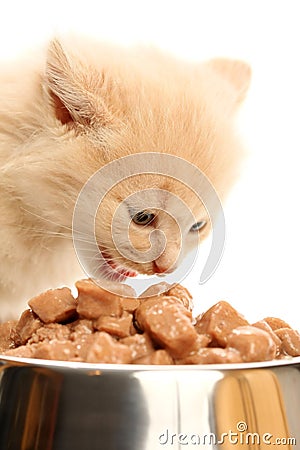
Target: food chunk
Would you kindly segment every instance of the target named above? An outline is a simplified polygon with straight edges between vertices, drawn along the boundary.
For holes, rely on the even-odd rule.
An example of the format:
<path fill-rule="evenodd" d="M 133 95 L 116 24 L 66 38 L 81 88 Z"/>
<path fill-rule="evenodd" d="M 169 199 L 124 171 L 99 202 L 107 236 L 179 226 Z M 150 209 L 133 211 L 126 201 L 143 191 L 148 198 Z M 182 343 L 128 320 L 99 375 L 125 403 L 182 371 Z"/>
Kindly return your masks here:
<path fill-rule="evenodd" d="M 193 307 L 192 297 L 188 290 L 179 284 L 171 285 L 165 282 L 162 282 L 151 286 L 143 292 L 139 297 L 143 299 L 146 298 L 166 296 L 170 296 L 175 298 L 182 303 L 184 307 L 191 311 L 192 311 Z"/>
<path fill-rule="evenodd" d="M 15 346 L 14 336 L 15 332 L 16 321 L 8 321 L 0 324 L 0 353 L 11 348 Z"/>
<path fill-rule="evenodd" d="M 169 303 L 167 299 L 169 297 L 163 297 L 159 302 L 143 309 L 143 305 L 141 305 L 136 312 L 136 317 L 139 324 L 150 335 L 153 340 L 169 351 L 170 355 L 174 357 L 181 357 L 190 352 L 192 348 L 196 345 L 197 339 L 197 333 L 190 319 L 187 314 L 187 310 L 179 303 Z"/>
<path fill-rule="evenodd" d="M 281 343 L 281 349 L 283 354 L 289 355 L 294 357 L 295 356 L 300 356 L 300 336 L 299 332 L 290 328 L 284 327 L 286 328 L 281 328 L 277 329 L 274 331 L 277 337 L 280 339 Z"/>
<path fill-rule="evenodd" d="M 29 345 L 23 345 L 16 348 L 13 348 L 6 351 L 3 353 L 7 356 L 25 358 L 33 358 L 34 348 L 33 346 Z"/>
<path fill-rule="evenodd" d="M 42 342 L 49 342 L 57 340 L 58 341 L 65 341 L 69 340 L 70 336 L 70 328 L 62 324 L 54 323 L 50 323 L 38 328 L 32 335 L 28 341 L 29 344 L 37 343 Z"/>
<path fill-rule="evenodd" d="M 64 287 L 62 288 L 49 290 L 31 299 L 28 303 L 33 312 L 39 317 L 41 321 L 45 323 L 58 322 L 64 322 L 76 316 L 76 309 L 77 303 L 71 292 L 70 288 Z"/>
<path fill-rule="evenodd" d="M 71 338 L 75 340 L 79 336 L 93 333 L 94 329 L 92 321 L 87 319 L 78 319 L 77 321 L 73 322 L 70 324 Z"/>
<path fill-rule="evenodd" d="M 239 363 L 243 361 L 240 353 L 236 350 L 229 348 L 200 348 L 196 351 L 191 353 L 184 358 L 176 360 L 177 364 L 214 364 L 235 363 Z"/>
<path fill-rule="evenodd" d="M 291 328 L 290 325 L 281 319 L 276 317 L 267 317 L 263 320 L 268 323 L 268 324 L 271 328 L 274 331 L 281 328 Z"/>
<path fill-rule="evenodd" d="M 165 350 L 159 349 L 161 350 L 157 350 L 150 354 L 134 361 L 134 364 L 142 364 L 161 365 L 169 365 L 174 364 L 174 361 L 167 351 Z"/>
<path fill-rule="evenodd" d="M 153 353 L 154 351 L 154 347 L 152 343 L 151 339 L 147 333 L 143 333 L 145 334 L 137 334 L 133 336 L 127 337 L 119 341 L 123 344 L 128 346 L 131 352 L 131 359 L 134 361 L 147 356 Z"/>
<path fill-rule="evenodd" d="M 234 329 L 227 337 L 227 348 L 238 350 L 244 362 L 263 361 L 268 361 L 274 359 L 276 355 L 276 344 L 268 332 L 253 326 L 241 326 Z"/>
<path fill-rule="evenodd" d="M 16 326 L 16 340 L 19 344 L 24 345 L 31 337 L 43 324 L 38 318 L 32 311 L 28 309 L 23 312 Z"/>
<path fill-rule="evenodd" d="M 98 332 L 94 335 L 94 339 L 87 353 L 87 362 L 94 363 L 103 363 L 122 364 L 131 363 L 131 352 L 128 346 L 115 341 L 108 333 L 104 332 Z"/>
<path fill-rule="evenodd" d="M 75 358 L 71 360 L 77 361 L 81 361 L 86 362 L 87 360 L 87 355 L 91 347 L 95 340 L 95 334 L 93 333 L 91 334 L 85 334 L 77 335 L 75 339 L 73 335 L 71 333 L 71 339 L 75 349 Z"/>
<path fill-rule="evenodd" d="M 149 298 L 154 296 L 156 297 L 160 295 L 167 295 L 168 288 L 169 290 L 171 286 L 169 283 L 164 282 L 160 282 L 147 288 L 141 295 L 140 293 L 140 298 Z"/>
<path fill-rule="evenodd" d="M 120 300 L 120 296 L 104 289 L 91 280 L 86 279 L 75 282 L 78 292 L 78 302 L 77 311 L 80 316 L 81 317 L 89 319 L 97 319 L 101 316 L 111 316 L 120 317 L 122 313 L 122 309 Z"/>
<path fill-rule="evenodd" d="M 276 356 L 279 356 L 281 352 L 281 341 L 277 335 L 275 333 L 270 326 L 264 319 L 253 324 L 253 326 L 261 329 L 268 332 L 276 345 Z"/>
<path fill-rule="evenodd" d="M 131 333 L 132 315 L 125 311 L 121 317 L 101 316 L 94 322 L 94 328 L 100 331 L 105 331 L 110 334 L 117 337 L 122 338 L 127 337 L 125 336 L 130 336 Z"/>
<path fill-rule="evenodd" d="M 208 347 L 212 340 L 211 336 L 207 334 L 198 334 L 195 346 L 197 350 L 201 348 Z"/>
<path fill-rule="evenodd" d="M 64 341 L 52 341 L 51 343 L 43 342 L 36 345 L 35 350 L 33 350 L 33 357 L 39 359 L 58 360 L 63 361 L 67 361 L 71 360 L 75 358 L 75 348 L 72 342 Z"/>
<path fill-rule="evenodd" d="M 192 312 L 193 308 L 193 302 L 192 297 L 188 290 L 181 285 L 177 284 L 173 286 L 168 290 L 167 295 L 172 296 L 180 300 L 185 308 Z"/>
<path fill-rule="evenodd" d="M 225 301 L 220 301 L 209 309 L 209 310 L 197 319 L 195 327 L 199 334 L 209 334 L 215 342 L 215 346 L 226 347 L 229 333 L 230 334 L 236 327 L 249 325 L 248 321 L 229 304 Z"/>
<path fill-rule="evenodd" d="M 157 297 L 153 297 L 142 300 L 139 307 L 135 313 L 135 317 L 141 330 L 145 329 L 144 328 L 144 320 L 146 319 L 149 312 L 154 307 L 159 306 L 159 310 L 163 311 L 170 305 L 174 305 L 179 307 L 183 314 L 187 316 L 192 321 L 192 316 L 191 312 L 184 308 L 180 300 L 173 296 L 159 296 Z"/>
<path fill-rule="evenodd" d="M 140 304 L 140 300 L 137 298 L 136 298 L 125 297 L 120 299 L 121 306 L 122 310 L 132 313 L 138 308 Z"/>

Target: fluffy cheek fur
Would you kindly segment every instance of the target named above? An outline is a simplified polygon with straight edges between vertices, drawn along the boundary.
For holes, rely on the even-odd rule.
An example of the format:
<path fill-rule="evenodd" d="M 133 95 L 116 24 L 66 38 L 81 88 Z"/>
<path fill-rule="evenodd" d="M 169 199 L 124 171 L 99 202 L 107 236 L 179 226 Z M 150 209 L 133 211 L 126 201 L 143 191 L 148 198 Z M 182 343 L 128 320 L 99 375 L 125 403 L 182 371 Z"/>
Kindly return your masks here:
<path fill-rule="evenodd" d="M 120 267 L 131 269 L 139 273 L 150 274 L 154 273 L 154 266 L 153 261 L 149 261 L 145 262 L 144 254 L 151 248 L 150 237 L 151 231 L 153 231 L 153 226 L 139 226 L 133 223 L 128 210 L 124 203 L 112 196 L 108 195 L 101 204 L 98 210 L 95 223 L 95 233 L 99 249 L 103 252 L 103 256 L 109 261 Z M 156 239 L 151 238 L 151 242 L 156 246 Z M 138 252 L 139 256 L 135 253 Z"/>

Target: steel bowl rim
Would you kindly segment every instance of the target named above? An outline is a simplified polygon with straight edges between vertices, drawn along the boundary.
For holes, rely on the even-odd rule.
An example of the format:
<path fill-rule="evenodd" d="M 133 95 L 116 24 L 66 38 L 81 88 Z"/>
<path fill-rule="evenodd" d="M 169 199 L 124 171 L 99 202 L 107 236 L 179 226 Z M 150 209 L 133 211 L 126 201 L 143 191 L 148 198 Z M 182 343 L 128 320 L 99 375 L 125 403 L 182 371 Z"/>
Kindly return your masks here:
<path fill-rule="evenodd" d="M 129 364 L 88 363 L 82 362 L 64 361 L 16 357 L 8 356 L 0 354 L 0 366 L 12 366 L 35 367 L 41 367 L 56 370 L 75 370 L 79 372 L 100 371 L 101 373 L 106 372 L 135 372 L 139 371 L 156 372 L 166 371 L 170 372 L 175 371 L 193 372 L 196 371 L 224 371 L 267 368 L 269 369 L 279 367 L 288 366 L 292 366 L 300 364 L 300 356 L 277 360 L 258 362 L 232 363 L 216 364 L 181 365 L 163 365 Z"/>

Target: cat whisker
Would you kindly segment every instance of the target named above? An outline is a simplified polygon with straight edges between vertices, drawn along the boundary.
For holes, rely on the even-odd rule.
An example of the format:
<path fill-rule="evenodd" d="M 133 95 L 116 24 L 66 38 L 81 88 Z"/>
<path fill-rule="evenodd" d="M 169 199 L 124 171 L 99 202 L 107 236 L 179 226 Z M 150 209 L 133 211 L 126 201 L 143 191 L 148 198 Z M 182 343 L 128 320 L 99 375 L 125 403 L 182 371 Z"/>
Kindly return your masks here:
<path fill-rule="evenodd" d="M 43 237 L 44 239 L 47 237 L 57 238 L 72 241 L 73 237 L 67 234 L 59 232 L 55 232 L 40 230 L 31 230 L 26 227 L 18 227 L 21 229 L 28 232 L 27 233 L 29 238 L 38 238 Z M 90 239 L 86 239 L 85 237 L 82 238 L 78 237 L 76 238 L 77 242 L 87 243 L 88 244 L 94 242 Z"/>
<path fill-rule="evenodd" d="M 40 215 L 25 208 L 21 206 L 21 209 L 37 218 L 42 220 L 43 221 L 47 222 L 59 227 L 67 230 L 71 233 L 73 232 L 73 227 L 70 227 L 59 223 L 52 220 L 48 218 L 46 218 Z M 80 230 L 74 230 L 77 232 L 82 234 L 86 234 L 87 236 L 89 235 Z"/>

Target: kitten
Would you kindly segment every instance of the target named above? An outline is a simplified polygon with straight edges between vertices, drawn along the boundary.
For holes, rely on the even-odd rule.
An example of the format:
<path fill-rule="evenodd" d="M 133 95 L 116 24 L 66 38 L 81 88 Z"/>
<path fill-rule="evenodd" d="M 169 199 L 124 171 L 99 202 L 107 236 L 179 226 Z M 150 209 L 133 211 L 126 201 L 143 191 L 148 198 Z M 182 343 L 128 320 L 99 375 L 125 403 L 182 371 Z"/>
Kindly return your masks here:
<path fill-rule="evenodd" d="M 241 145 L 233 128 L 235 112 L 244 98 L 250 82 L 250 69 L 246 63 L 234 60 L 216 59 L 202 63 L 185 62 L 160 51 L 147 48 L 121 48 L 80 39 L 77 43 L 52 41 L 46 51 L 31 59 L 2 68 L 0 76 L 0 316 L 2 320 L 17 316 L 24 308 L 28 299 L 44 289 L 72 283 L 84 275 L 75 255 L 72 242 L 72 213 L 79 192 L 91 175 L 106 164 L 123 156 L 143 152 L 163 152 L 184 158 L 201 169 L 215 187 L 220 197 L 224 198 L 235 176 L 242 153 Z M 177 181 L 144 174 L 134 179 L 128 179 L 111 191 L 96 219 L 97 240 L 110 266 L 126 276 L 142 273 L 151 274 L 170 270 L 179 244 L 170 217 L 162 212 L 155 212 L 156 227 L 164 231 L 169 241 L 162 255 L 155 261 L 140 263 L 127 260 L 114 248 L 110 230 L 111 219 L 117 206 L 131 193 L 143 187 L 160 187 L 182 198 L 190 207 L 196 217 L 200 236 L 205 236 L 210 232 L 206 210 L 192 194 Z M 134 209 L 135 220 L 130 229 L 130 239 L 137 249 L 144 250 L 149 247 L 148 237 L 151 226 L 140 204 L 140 210 Z M 177 221 L 184 220 L 178 211 Z"/>

